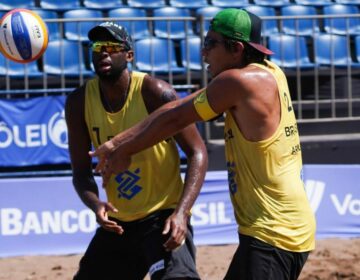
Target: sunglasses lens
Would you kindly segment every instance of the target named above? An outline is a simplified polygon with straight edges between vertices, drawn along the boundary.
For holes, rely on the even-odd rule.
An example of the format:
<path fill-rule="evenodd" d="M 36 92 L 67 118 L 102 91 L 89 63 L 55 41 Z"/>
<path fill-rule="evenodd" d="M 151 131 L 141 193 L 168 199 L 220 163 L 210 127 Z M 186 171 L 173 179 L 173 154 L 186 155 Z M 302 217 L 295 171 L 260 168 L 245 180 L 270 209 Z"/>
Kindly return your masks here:
<path fill-rule="evenodd" d="M 94 42 L 91 47 L 93 52 L 100 52 L 103 50 L 107 52 L 107 53 L 111 53 L 123 51 L 125 49 L 124 46 L 118 43 L 112 42 Z"/>

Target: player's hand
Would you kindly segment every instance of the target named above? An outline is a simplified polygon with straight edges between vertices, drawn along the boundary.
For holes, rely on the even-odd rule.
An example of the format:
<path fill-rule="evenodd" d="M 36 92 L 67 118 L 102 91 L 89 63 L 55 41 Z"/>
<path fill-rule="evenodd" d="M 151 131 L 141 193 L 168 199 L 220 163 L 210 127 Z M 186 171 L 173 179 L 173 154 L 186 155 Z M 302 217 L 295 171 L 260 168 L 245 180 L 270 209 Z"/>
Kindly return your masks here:
<path fill-rule="evenodd" d="M 164 246 L 166 251 L 168 251 L 176 249 L 183 245 L 185 242 L 186 237 L 187 229 L 188 216 L 185 214 L 175 213 L 175 212 L 170 216 L 169 216 L 165 222 L 164 230 L 163 230 L 162 234 L 167 235 L 170 231 L 170 236 L 166 242 L 162 245 Z"/>
<path fill-rule="evenodd" d="M 100 202 L 97 206 L 95 211 L 97 223 L 101 226 L 106 230 L 114 232 L 118 234 L 122 234 L 124 231 L 122 227 L 118 225 L 115 221 L 112 221 L 108 219 L 108 212 L 118 212 L 118 211 L 111 203 L 107 202 Z"/>
<path fill-rule="evenodd" d="M 105 167 L 107 161 L 109 156 L 110 156 L 111 152 L 115 150 L 115 147 L 112 141 L 110 140 L 101 145 L 94 151 L 89 151 L 89 155 L 92 157 L 98 157 L 99 160 L 95 169 L 95 171 L 100 173 Z"/>
<path fill-rule="evenodd" d="M 117 174 L 124 171 L 128 169 L 131 163 L 131 156 L 123 154 L 119 149 L 116 149 L 111 141 L 107 141 L 102 145 L 98 147 L 95 151 L 89 151 L 89 155 L 93 157 L 98 157 L 99 161 L 95 169 L 95 171 L 100 173 L 102 177 L 103 181 L 103 187 L 106 187 L 109 181 L 112 174 Z"/>

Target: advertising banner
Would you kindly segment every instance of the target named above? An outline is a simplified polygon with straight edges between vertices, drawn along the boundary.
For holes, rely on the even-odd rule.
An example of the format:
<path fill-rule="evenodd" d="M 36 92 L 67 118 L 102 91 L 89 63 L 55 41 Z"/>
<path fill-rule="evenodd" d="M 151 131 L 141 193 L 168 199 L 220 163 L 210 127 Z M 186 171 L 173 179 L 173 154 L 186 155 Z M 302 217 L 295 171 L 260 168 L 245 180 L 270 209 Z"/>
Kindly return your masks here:
<path fill-rule="evenodd" d="M 71 177 L 49 177 L 45 178 L 0 179 L 0 257 L 22 255 L 83 253 L 92 237 L 97 226 L 94 214 L 82 204 L 72 185 Z M 336 237 L 346 238 L 353 237 L 360 237 L 360 165 L 306 165 L 304 171 L 305 189 L 317 220 L 317 238 Z M 230 244 L 238 242 L 237 227 L 234 217 L 228 190 L 227 174 L 224 170 L 217 172 L 208 172 L 201 192 L 192 210 L 192 223 L 194 227 L 194 236 L 196 245 L 215 244 Z M 105 196 L 100 186 L 101 196 L 105 200 Z M 97 178 L 99 185 L 101 179 Z"/>
<path fill-rule="evenodd" d="M 67 131 L 64 113 L 65 96 L 53 96 L 49 97 L 44 97 L 25 99 L 16 99 L 6 100 L 0 99 L 0 166 L 4 167 L 15 166 L 24 166 L 46 164 L 55 164 L 68 163 L 69 161 L 67 138 Z"/>

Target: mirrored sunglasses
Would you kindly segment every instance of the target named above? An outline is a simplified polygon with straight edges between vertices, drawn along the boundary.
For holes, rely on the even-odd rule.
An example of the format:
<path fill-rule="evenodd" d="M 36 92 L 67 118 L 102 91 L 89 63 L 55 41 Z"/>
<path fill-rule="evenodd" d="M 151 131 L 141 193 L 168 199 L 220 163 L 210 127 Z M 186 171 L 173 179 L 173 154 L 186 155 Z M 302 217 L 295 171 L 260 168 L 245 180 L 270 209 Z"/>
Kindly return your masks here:
<path fill-rule="evenodd" d="M 119 52 L 126 50 L 125 45 L 120 43 L 108 41 L 100 41 L 92 43 L 91 47 L 93 52 L 99 52 L 104 51 L 108 53 L 112 53 Z"/>

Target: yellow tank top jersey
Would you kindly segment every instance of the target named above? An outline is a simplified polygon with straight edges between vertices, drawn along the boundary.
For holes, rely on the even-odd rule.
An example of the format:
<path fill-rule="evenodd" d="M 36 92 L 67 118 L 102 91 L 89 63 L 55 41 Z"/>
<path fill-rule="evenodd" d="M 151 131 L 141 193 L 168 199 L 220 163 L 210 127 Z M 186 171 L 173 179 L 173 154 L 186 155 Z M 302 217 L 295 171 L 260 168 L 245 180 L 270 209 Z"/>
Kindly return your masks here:
<path fill-rule="evenodd" d="M 270 138 L 257 142 L 247 141 L 239 130 L 230 112 L 226 112 L 225 127 L 225 145 L 230 191 L 236 219 L 239 225 L 239 232 L 245 235 L 252 236 L 272 245 L 289 251 L 302 252 L 314 249 L 315 243 L 315 219 L 307 198 L 301 176 L 302 168 L 302 159 L 300 143 L 295 116 L 290 98 L 287 82 L 284 74 L 281 69 L 271 62 L 267 61 L 267 65 L 253 64 L 271 73 L 277 82 L 281 104 L 281 119 L 278 128 Z"/>
<path fill-rule="evenodd" d="M 131 221 L 140 219 L 157 210 L 175 208 L 180 198 L 183 188 L 183 183 L 180 174 L 180 161 L 176 145 L 173 139 L 171 138 L 143 151 L 133 155 L 131 166 L 125 172 L 118 174 L 112 176 L 110 182 L 106 188 L 107 199 L 120 211 L 117 213 L 110 212 L 109 215 L 122 221 Z M 123 107 L 120 111 L 113 113 L 106 112 L 102 105 L 99 88 L 99 82 L 97 77 L 87 82 L 85 97 L 85 118 L 93 145 L 97 147 L 117 134 L 131 127 L 145 118 L 148 114 L 142 97 L 141 90 L 144 77 L 146 74 L 138 72 L 132 72 L 131 77 L 131 82 L 127 99 Z"/>

